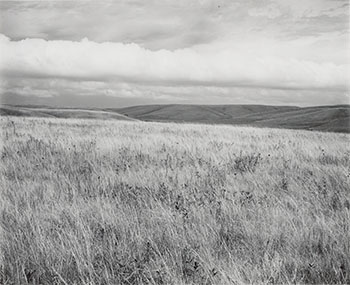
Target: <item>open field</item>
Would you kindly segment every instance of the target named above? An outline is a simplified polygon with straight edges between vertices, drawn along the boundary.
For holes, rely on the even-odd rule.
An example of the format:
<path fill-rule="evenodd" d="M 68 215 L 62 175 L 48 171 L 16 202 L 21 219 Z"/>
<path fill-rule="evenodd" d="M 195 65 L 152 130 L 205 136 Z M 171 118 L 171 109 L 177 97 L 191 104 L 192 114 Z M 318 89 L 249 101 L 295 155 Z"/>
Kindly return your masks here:
<path fill-rule="evenodd" d="M 278 283 L 350 283 L 350 135 L 292 130 L 165 123 L 153 123 L 109 120 L 12 117 L 2 116 L 0 120 L 1 130 L 0 197 L 0 284 L 197 284 Z"/>

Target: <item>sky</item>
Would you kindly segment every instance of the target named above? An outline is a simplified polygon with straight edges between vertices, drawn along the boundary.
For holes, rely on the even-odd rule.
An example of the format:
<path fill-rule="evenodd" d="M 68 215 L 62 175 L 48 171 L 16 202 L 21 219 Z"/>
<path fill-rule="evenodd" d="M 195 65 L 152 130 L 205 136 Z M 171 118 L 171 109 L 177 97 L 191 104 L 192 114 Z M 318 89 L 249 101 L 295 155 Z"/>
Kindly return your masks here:
<path fill-rule="evenodd" d="M 301 1 L 281 0 L 171 0 L 72 1 L 0 1 L 0 84 L 1 104 L 32 104 L 70 107 L 118 107 L 147 104 L 252 104 L 309 106 L 318 105 L 350 104 L 350 51 L 349 28 L 349 0 L 305 0 Z"/>

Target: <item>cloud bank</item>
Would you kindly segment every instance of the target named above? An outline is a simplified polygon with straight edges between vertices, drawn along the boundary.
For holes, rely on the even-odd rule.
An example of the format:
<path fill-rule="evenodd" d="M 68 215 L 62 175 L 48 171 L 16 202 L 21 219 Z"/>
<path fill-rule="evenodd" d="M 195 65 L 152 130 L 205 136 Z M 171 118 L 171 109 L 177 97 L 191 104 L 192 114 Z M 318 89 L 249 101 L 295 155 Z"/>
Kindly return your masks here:
<path fill-rule="evenodd" d="M 0 1 L 0 102 L 15 104 L 49 104 L 61 106 L 112 106 L 159 103 L 228 104 L 258 104 L 309 105 L 350 103 L 349 85 L 350 42 L 349 31 L 349 0 L 305 0 L 301 1 L 279 0 L 193 0 L 172 0 L 94 1 L 90 0 L 76 1 L 32 1 Z"/>
<path fill-rule="evenodd" d="M 347 90 L 348 84 L 349 69 L 347 64 L 336 64 L 332 62 L 314 62 L 291 57 L 280 57 L 266 51 L 263 56 L 250 52 L 232 45 L 213 49 L 187 48 L 170 51 L 165 49 L 153 51 L 142 47 L 136 44 L 128 44 L 108 42 L 98 43 L 84 39 L 80 41 L 73 41 L 33 39 L 26 39 L 18 41 L 13 41 L 4 35 L 0 35 L 0 53 L 6 56 L 0 58 L 0 73 L 5 77 L 61 78 L 76 80 L 116 81 L 157 85 L 171 85 L 238 86 L 290 89 L 328 89 Z"/>

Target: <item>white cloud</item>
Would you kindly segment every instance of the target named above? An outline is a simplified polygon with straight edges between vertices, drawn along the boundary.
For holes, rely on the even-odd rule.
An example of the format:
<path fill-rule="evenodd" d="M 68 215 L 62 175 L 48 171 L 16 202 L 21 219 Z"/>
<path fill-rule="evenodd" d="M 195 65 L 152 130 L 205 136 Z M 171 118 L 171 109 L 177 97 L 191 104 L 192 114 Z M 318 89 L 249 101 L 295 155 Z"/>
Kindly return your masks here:
<path fill-rule="evenodd" d="M 270 4 L 272 5 L 261 7 L 256 7 L 248 10 L 249 15 L 255 17 L 266 17 L 270 19 L 274 19 L 282 15 L 282 13 L 279 8 L 275 5 L 274 5 Z"/>
<path fill-rule="evenodd" d="M 111 102 L 123 102 L 127 104 L 160 103 L 212 103 L 317 104 L 325 104 L 349 102 L 349 67 L 350 59 L 349 20 L 349 4 L 347 0 L 305 0 L 301 1 L 279 0 L 219 0 L 184 0 L 144 1 L 140 0 L 126 1 L 94 1 L 90 0 L 64 1 L 0 1 L 0 96 L 6 94 L 19 103 L 32 97 L 43 96 L 32 100 L 69 105 L 71 98 L 77 98 L 77 102 L 89 101 L 92 105 L 107 105 Z"/>
<path fill-rule="evenodd" d="M 280 88 L 312 89 L 323 88 L 347 89 L 348 65 L 329 62 L 317 62 L 302 60 L 292 57 L 275 56 L 273 52 L 264 51 L 262 55 L 253 52 L 253 45 L 248 49 L 238 48 L 234 45 L 216 49 L 212 48 L 206 49 L 187 48 L 172 51 L 166 50 L 153 51 L 143 48 L 136 44 L 110 43 L 111 42 L 97 43 L 84 39 L 79 42 L 67 41 L 48 41 L 40 39 L 27 39 L 19 41 L 11 41 L 8 37 L 0 35 L 0 51 L 2 55 L 0 62 L 0 70 L 4 76 L 18 76 L 80 79 L 144 83 L 156 85 L 169 85 L 173 84 L 188 85 L 231 86 L 240 86 Z"/>
<path fill-rule="evenodd" d="M 43 98 L 47 98 L 59 95 L 57 91 L 49 90 L 38 89 L 34 89 L 30 86 L 24 86 L 26 87 L 12 88 L 6 89 L 6 91 L 12 93 L 24 96 L 34 96 Z"/>

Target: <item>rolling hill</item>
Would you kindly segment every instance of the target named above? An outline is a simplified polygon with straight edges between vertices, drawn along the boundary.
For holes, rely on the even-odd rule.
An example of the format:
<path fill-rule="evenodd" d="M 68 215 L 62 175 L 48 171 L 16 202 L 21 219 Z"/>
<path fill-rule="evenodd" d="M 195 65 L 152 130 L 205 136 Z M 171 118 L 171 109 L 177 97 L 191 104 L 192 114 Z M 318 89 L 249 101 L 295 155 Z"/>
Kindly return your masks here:
<path fill-rule="evenodd" d="M 321 131 L 350 133 L 350 105 L 319 106 L 313 107 L 278 106 L 258 105 L 174 105 L 145 105 L 122 108 L 92 109 L 60 108 L 55 108 L 40 106 L 16 106 L 4 105 L 0 107 L 0 115 L 7 116 L 55 117 L 60 118 L 69 118 L 130 120 L 133 121 L 138 120 L 143 121 L 192 123 L 215 124 L 248 125 L 248 126 L 278 128 L 314 130 Z"/>
<path fill-rule="evenodd" d="M 350 105 L 323 106 L 313 107 L 277 106 L 253 105 L 149 105 L 147 106 L 139 106 L 117 109 L 109 109 L 109 111 L 115 111 L 126 116 L 145 121 L 187 122 L 195 123 L 218 124 L 251 125 L 251 126 L 280 128 L 313 130 L 337 132 L 350 132 Z"/>
<path fill-rule="evenodd" d="M 40 117 L 45 117 L 68 118 L 93 119 L 110 119 L 121 120 L 136 121 L 138 120 L 115 112 L 111 112 L 100 110 L 81 109 L 65 108 L 55 108 L 27 106 L 9 106 L 8 105 L 0 107 L 0 115 L 5 116 L 17 116 Z"/>

